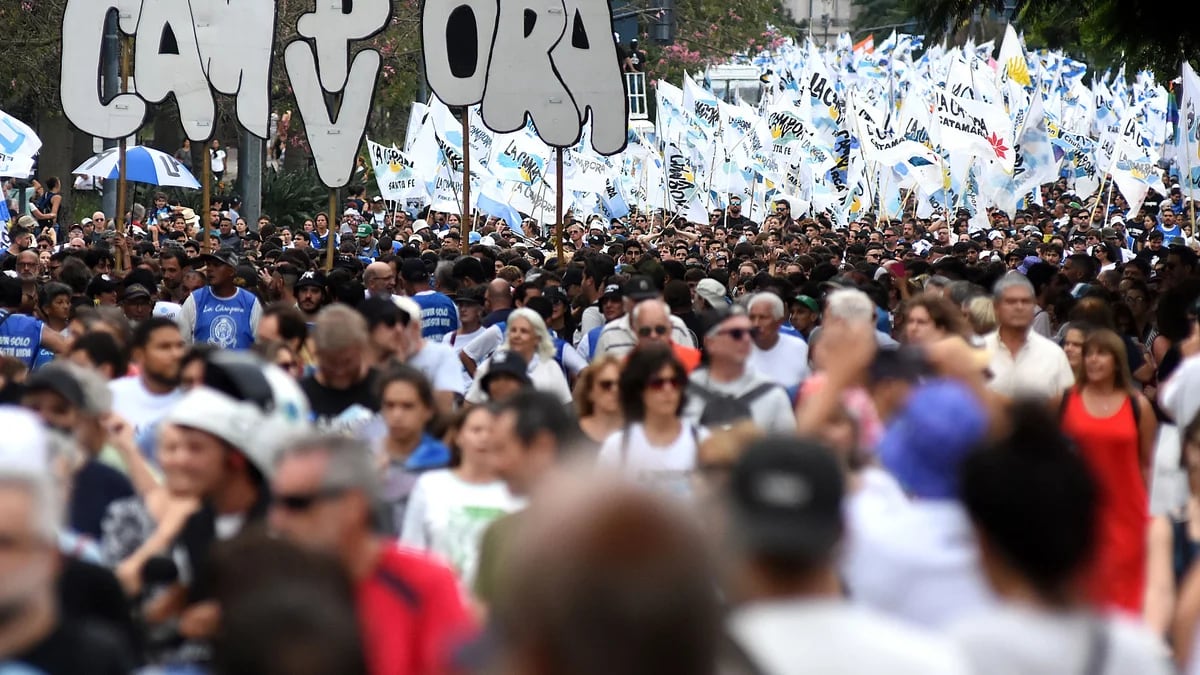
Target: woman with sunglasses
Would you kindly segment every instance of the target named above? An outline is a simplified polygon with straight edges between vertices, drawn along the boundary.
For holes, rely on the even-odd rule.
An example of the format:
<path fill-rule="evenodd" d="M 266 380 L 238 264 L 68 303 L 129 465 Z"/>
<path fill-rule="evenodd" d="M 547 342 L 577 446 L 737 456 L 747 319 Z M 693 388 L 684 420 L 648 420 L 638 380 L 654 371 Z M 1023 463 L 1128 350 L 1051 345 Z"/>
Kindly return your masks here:
<path fill-rule="evenodd" d="M 452 424 L 450 431 L 453 435 L 452 452 L 456 463 L 453 467 L 426 472 L 418 478 L 408 503 L 400 536 L 401 543 L 432 552 L 449 563 L 465 587 L 472 587 L 479 557 L 482 535 L 493 520 L 516 509 L 521 503 L 509 491 L 505 482 L 498 477 L 493 461 L 494 449 L 491 431 L 497 419 L 488 406 L 474 406 L 463 411 Z"/>
<path fill-rule="evenodd" d="M 578 451 L 594 456 L 606 438 L 623 427 L 623 416 L 618 390 L 622 359 L 615 355 L 609 354 L 600 357 L 582 373 L 574 391 L 574 401 L 581 433 L 576 444 Z"/>
<path fill-rule="evenodd" d="M 629 357 L 619 379 L 619 394 L 625 421 L 624 428 L 609 436 L 601 448 L 598 461 L 602 465 L 612 467 L 639 483 L 666 493 L 684 497 L 692 495 L 693 477 L 697 467 L 700 444 L 710 435 L 707 430 L 683 418 L 682 413 L 686 401 L 685 390 L 688 380 L 686 370 L 667 345 L 652 345 L 636 349 Z"/>

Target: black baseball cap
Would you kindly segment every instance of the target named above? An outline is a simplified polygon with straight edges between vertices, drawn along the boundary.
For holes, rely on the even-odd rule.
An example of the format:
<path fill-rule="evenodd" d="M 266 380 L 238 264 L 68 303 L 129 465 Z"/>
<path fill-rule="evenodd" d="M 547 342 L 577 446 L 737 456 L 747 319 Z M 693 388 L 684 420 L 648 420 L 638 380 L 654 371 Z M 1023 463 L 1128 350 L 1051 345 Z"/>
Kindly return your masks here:
<path fill-rule="evenodd" d="M 87 400 L 84 390 L 78 379 L 71 372 L 68 367 L 60 363 L 51 363 L 31 374 L 25 384 L 25 391 L 29 393 L 41 391 L 50 391 L 63 398 L 74 408 L 83 409 Z"/>
<path fill-rule="evenodd" d="M 528 365 L 524 358 L 519 354 L 510 350 L 498 350 L 493 355 L 488 365 L 488 369 L 480 381 L 481 386 L 486 390 L 491 380 L 498 376 L 507 376 L 515 378 L 528 385 L 530 381 L 527 371 Z"/>
<path fill-rule="evenodd" d="M 733 517 L 731 531 L 742 546 L 755 553 L 795 557 L 814 562 L 826 560 L 832 555 L 843 533 L 842 504 L 844 489 L 842 473 L 831 451 L 815 441 L 799 438 L 775 437 L 753 442 L 734 466 L 730 481 L 731 513 Z"/>
<path fill-rule="evenodd" d="M 630 278 L 625 284 L 623 288 L 623 295 L 636 301 L 640 301 L 655 298 L 660 294 L 653 281 L 649 276 L 638 275 Z"/>
<path fill-rule="evenodd" d="M 297 291 L 302 288 L 307 287 L 315 287 L 324 290 L 326 284 L 325 274 L 320 271 L 315 270 L 303 272 L 293 285 L 293 291 Z"/>
<path fill-rule="evenodd" d="M 485 300 L 485 287 L 479 286 L 473 287 L 460 290 L 454 298 L 454 300 L 457 304 L 476 304 L 482 306 Z"/>
<path fill-rule="evenodd" d="M 407 258 L 403 260 L 400 269 L 400 277 L 406 281 L 427 281 L 429 278 L 429 273 L 426 268 L 425 264 L 420 258 Z"/>
<path fill-rule="evenodd" d="M 223 248 L 214 252 L 202 254 L 199 258 L 206 263 L 211 263 L 227 265 L 236 269 L 238 267 L 239 261 L 237 254 L 231 249 L 227 249 Z"/>

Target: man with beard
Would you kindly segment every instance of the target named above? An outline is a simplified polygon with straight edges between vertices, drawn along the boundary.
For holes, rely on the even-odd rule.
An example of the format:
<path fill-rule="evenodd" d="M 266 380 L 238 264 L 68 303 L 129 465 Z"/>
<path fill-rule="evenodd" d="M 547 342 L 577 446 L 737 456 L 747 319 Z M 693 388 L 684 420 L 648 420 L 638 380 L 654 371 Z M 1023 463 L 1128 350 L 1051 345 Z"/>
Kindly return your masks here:
<path fill-rule="evenodd" d="M 209 285 L 194 292 L 185 300 L 177 318 L 185 339 L 190 342 L 213 344 L 225 349 L 246 350 L 254 344 L 255 332 L 262 313 L 262 307 L 256 296 L 236 283 L 239 260 L 236 253 L 226 248 L 214 253 L 208 253 L 201 256 L 206 265 Z"/>
<path fill-rule="evenodd" d="M 187 258 L 181 249 L 172 248 L 163 251 L 160 256 L 160 266 L 162 277 L 163 299 L 175 303 L 182 303 L 187 295 L 182 285 L 183 276 Z"/>
<path fill-rule="evenodd" d="M 73 598 L 60 596 L 58 586 L 61 572 L 72 565 L 70 559 L 61 557 L 58 546 L 59 497 L 49 476 L 47 440 L 40 426 L 31 414 L 10 409 L 0 413 L 0 427 L 5 430 L 6 442 L 0 453 L 0 541 L 5 542 L 4 555 L 0 556 L 0 661 L 14 671 L 64 675 L 79 673 L 114 675 L 132 672 L 135 665 L 120 637 L 107 628 L 81 619 L 69 619 L 69 610 L 59 609 Z"/>
<path fill-rule="evenodd" d="M 178 402 L 181 364 L 186 347 L 180 328 L 174 321 L 161 317 L 152 317 L 136 326 L 130 345 L 132 361 L 137 367 L 137 374 L 115 379 L 108 384 L 113 400 L 112 410 L 133 425 L 136 443 L 144 456 L 151 457 L 155 446 L 155 428 L 160 419 Z"/>
<path fill-rule="evenodd" d="M 743 230 L 746 226 L 758 231 L 758 225 L 742 214 L 742 201 L 740 196 L 736 195 L 730 195 L 728 205 L 723 222 L 719 224 L 726 227 L 730 230 Z"/>
<path fill-rule="evenodd" d="M 293 286 L 297 306 L 305 316 L 306 321 L 311 328 L 315 323 L 317 314 L 325 303 L 325 275 L 319 271 L 308 271 L 299 277 Z"/>

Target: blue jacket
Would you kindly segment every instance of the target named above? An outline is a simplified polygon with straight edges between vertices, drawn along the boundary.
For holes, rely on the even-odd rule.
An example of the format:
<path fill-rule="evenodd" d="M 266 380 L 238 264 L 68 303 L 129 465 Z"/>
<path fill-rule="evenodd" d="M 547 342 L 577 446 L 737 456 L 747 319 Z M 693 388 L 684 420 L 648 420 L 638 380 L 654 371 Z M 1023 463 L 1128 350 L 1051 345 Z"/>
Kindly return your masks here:
<path fill-rule="evenodd" d="M 449 465 L 451 458 L 451 453 L 445 444 L 427 433 L 424 434 L 420 443 L 407 460 L 404 468 L 409 471 L 417 472 L 443 468 Z"/>

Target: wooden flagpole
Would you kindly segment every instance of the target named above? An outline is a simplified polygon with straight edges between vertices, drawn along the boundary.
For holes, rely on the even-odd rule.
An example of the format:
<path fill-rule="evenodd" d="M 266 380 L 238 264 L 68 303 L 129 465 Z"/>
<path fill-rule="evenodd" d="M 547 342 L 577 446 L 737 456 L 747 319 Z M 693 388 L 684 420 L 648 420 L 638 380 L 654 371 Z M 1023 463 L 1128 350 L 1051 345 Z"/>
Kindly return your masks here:
<path fill-rule="evenodd" d="M 468 220 L 470 216 L 470 187 L 469 183 L 470 175 L 470 128 L 469 107 L 463 107 L 462 123 L 463 189 L 462 196 L 463 202 L 460 220 L 461 240 L 464 248 L 469 240 L 469 230 L 470 224 Z"/>
<path fill-rule="evenodd" d="M 326 272 L 332 271 L 333 267 L 335 252 L 334 254 L 336 233 L 339 226 L 337 216 L 337 190 L 333 188 L 329 188 L 329 220 L 327 232 L 326 255 Z"/>
<path fill-rule="evenodd" d="M 560 146 L 556 151 L 556 249 L 560 267 L 565 263 L 563 238 L 564 228 L 563 224 L 564 212 L 563 206 L 564 198 L 564 169 L 563 150 Z"/>
<path fill-rule="evenodd" d="M 118 148 L 119 155 L 117 197 L 115 220 L 116 220 L 115 230 L 118 235 L 125 235 L 125 220 L 127 181 L 127 136 L 122 136 L 119 140 Z M 129 59 L 129 50 L 128 38 L 121 36 L 120 41 L 120 67 L 121 91 L 126 94 L 128 87 Z M 116 271 L 123 271 L 125 264 L 124 247 L 118 247 L 115 253 Z"/>

